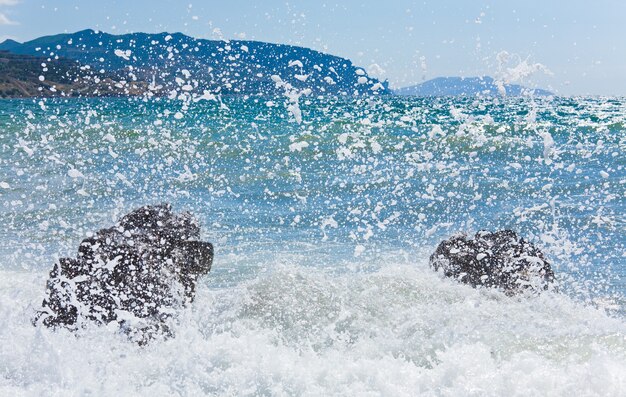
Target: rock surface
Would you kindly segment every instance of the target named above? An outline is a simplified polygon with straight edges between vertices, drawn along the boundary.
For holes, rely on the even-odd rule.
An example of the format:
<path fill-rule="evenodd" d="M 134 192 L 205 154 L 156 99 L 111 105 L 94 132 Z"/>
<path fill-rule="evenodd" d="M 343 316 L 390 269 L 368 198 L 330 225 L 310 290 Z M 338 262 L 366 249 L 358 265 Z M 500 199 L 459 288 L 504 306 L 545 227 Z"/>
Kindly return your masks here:
<path fill-rule="evenodd" d="M 198 241 L 201 228 L 190 213 L 173 213 L 169 204 L 140 207 L 126 215 L 112 227 L 98 231 L 95 235 L 82 241 L 76 258 L 61 258 L 51 271 L 42 310 L 38 312 L 34 322 L 51 327 L 60 326 L 75 330 L 87 321 L 103 324 L 117 322 L 125 333 L 140 343 L 144 343 L 157 335 L 172 335 L 167 321 L 181 308 L 194 300 L 197 278 L 210 271 L 213 257 L 213 248 L 210 243 Z"/>
<path fill-rule="evenodd" d="M 510 230 L 504 230 L 495 232 L 479 231 L 472 239 L 463 234 L 456 235 L 440 243 L 436 250 L 430 257 L 430 264 L 435 270 L 442 271 L 445 276 L 453 278 L 474 287 L 481 286 L 499 288 L 509 295 L 525 292 L 539 292 L 549 289 L 554 281 L 554 274 L 550 265 L 546 260 L 542 252 L 531 243 L 521 238 L 514 232 Z"/>

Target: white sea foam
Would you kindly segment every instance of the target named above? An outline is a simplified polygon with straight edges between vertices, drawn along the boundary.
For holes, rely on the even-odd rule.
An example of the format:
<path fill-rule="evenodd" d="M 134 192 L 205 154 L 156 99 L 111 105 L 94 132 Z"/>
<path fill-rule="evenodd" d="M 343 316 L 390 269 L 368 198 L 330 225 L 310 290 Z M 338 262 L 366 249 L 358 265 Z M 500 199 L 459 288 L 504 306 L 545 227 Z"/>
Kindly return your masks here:
<path fill-rule="evenodd" d="M 183 313 L 174 339 L 159 341 L 143 348 L 128 342 L 112 328 L 95 327 L 84 330 L 78 338 L 69 332 L 32 327 L 30 319 L 41 300 L 46 274 L 2 271 L 0 279 L 0 363 L 0 395 L 310 395 L 433 395 L 456 396 L 479 395 L 581 395 L 616 396 L 626 389 L 626 322 L 620 318 L 613 318 L 598 309 L 577 303 L 561 293 L 547 293 L 539 297 L 511 298 L 493 291 L 477 290 L 441 278 L 427 267 L 425 262 L 388 265 L 372 272 L 352 271 L 338 273 L 293 263 L 293 256 L 276 260 L 277 265 L 247 277 L 223 263 L 200 284 L 194 306 Z"/>

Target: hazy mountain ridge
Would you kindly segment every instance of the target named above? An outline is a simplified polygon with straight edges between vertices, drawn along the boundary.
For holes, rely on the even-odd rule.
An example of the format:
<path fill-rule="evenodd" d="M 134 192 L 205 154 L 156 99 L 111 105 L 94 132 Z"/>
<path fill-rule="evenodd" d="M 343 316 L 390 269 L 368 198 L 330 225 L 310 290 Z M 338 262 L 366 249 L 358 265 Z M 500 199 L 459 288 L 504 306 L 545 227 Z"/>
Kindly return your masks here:
<path fill-rule="evenodd" d="M 515 84 L 507 84 L 496 80 L 488 76 L 480 77 L 440 77 L 426 81 L 420 84 L 415 85 L 394 90 L 394 94 L 406 96 L 502 96 L 520 96 L 524 95 L 545 96 L 553 95 L 554 94 L 546 90 L 535 88 L 530 88 Z"/>

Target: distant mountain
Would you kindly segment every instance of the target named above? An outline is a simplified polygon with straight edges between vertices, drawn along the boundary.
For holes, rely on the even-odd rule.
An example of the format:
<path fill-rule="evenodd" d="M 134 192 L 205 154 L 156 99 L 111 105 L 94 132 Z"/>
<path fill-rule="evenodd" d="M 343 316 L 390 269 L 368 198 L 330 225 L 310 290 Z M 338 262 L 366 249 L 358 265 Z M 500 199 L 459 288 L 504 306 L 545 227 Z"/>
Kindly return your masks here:
<path fill-rule="evenodd" d="M 529 95 L 540 96 L 545 96 L 554 95 L 550 92 L 542 89 L 534 89 L 512 84 L 504 84 L 500 85 L 491 77 L 485 76 L 483 77 L 441 77 L 430 80 L 420 84 L 395 90 L 394 93 L 398 95 L 427 97 L 428 96 L 496 96 L 500 95 L 513 96 Z"/>
<path fill-rule="evenodd" d="M 90 30 L 85 30 L 74 33 L 42 37 L 23 43 L 7 40 L 0 44 L 0 49 L 11 53 L 42 57 L 47 60 L 49 72 L 57 63 L 59 59 L 78 61 L 82 68 L 97 74 L 119 76 L 118 84 L 124 85 L 144 83 L 148 91 L 156 95 L 176 95 L 182 91 L 192 93 L 211 95 L 231 94 L 260 95 L 294 93 L 362 95 L 367 94 L 391 94 L 386 84 L 368 76 L 364 69 L 353 65 L 349 60 L 301 47 L 252 41 L 222 41 L 198 39 L 179 33 L 160 33 L 156 34 L 138 33 L 116 35 Z"/>

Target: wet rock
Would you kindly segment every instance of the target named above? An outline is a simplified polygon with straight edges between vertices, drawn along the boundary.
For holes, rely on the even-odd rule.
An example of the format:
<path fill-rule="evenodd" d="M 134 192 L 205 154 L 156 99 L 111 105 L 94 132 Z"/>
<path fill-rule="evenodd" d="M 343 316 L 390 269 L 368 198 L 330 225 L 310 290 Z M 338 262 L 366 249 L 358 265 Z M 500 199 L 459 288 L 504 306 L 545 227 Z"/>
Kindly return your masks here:
<path fill-rule="evenodd" d="M 123 331 L 140 343 L 144 343 L 157 335 L 170 335 L 169 320 L 174 317 L 178 310 L 193 301 L 197 279 L 211 269 L 214 249 L 210 243 L 199 241 L 200 229 L 197 222 L 190 213 L 173 213 L 170 204 L 141 207 L 126 215 L 112 227 L 98 231 L 95 235 L 82 241 L 76 258 L 62 258 L 54 265 L 47 283 L 45 300 L 34 321 L 49 327 L 64 327 L 75 330 L 87 322 L 101 324 L 118 323 Z"/>
<path fill-rule="evenodd" d="M 445 276 L 453 278 L 474 287 L 481 286 L 499 288 L 509 295 L 525 292 L 539 292 L 549 289 L 554 281 L 554 274 L 549 264 L 540 250 L 531 243 L 521 238 L 514 232 L 509 229 L 495 232 L 479 231 L 472 239 L 463 234 L 456 235 L 440 243 L 436 250 L 430 257 L 430 264 L 435 270 L 442 271 Z"/>

